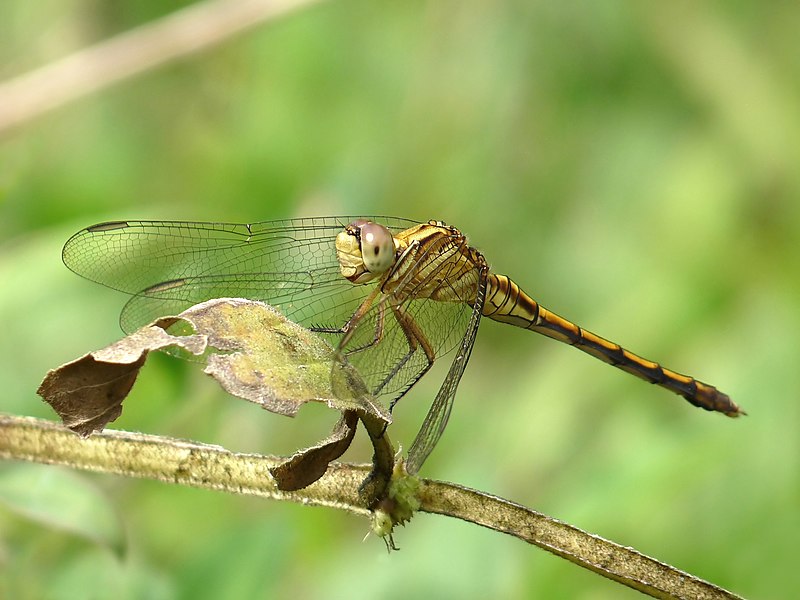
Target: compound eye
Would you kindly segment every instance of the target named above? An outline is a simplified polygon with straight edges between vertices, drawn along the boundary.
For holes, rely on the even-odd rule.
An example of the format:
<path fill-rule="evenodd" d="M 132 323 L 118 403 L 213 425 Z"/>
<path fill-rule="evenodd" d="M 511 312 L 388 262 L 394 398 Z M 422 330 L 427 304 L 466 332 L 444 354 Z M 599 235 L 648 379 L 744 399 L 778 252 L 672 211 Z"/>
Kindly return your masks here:
<path fill-rule="evenodd" d="M 368 222 L 361 226 L 360 234 L 362 258 L 364 265 L 369 272 L 375 274 L 381 274 L 388 270 L 393 264 L 395 260 L 395 246 L 393 237 L 390 231 L 385 227 L 376 223 Z"/>

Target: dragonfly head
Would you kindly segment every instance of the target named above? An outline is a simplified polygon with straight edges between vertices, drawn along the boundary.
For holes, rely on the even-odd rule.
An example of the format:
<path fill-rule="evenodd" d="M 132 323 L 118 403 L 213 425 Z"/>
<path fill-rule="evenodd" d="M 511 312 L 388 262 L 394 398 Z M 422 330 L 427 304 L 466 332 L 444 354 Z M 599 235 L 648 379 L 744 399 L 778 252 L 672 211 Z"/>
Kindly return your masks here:
<path fill-rule="evenodd" d="M 341 232 L 337 235 L 335 245 L 342 275 L 350 281 L 358 284 L 367 283 L 382 275 L 395 263 L 397 243 L 388 228 L 382 225 L 365 220 L 359 219 L 350 224 Z"/>

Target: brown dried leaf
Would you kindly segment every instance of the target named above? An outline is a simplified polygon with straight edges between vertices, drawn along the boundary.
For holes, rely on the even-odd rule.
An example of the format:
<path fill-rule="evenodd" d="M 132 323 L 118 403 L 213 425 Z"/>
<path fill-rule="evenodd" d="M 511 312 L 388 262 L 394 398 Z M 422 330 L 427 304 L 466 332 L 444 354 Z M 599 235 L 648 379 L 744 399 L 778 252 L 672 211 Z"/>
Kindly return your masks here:
<path fill-rule="evenodd" d="M 186 336 L 176 337 L 167 333 L 163 328 L 175 322 L 175 318 L 156 322 L 108 346 L 48 372 L 37 391 L 40 396 L 53 407 L 67 427 L 84 437 L 101 430 L 122 413 L 122 402 L 129 392 L 149 352 L 176 345 L 194 354 L 202 354 L 207 346 L 203 336 Z"/>
<path fill-rule="evenodd" d="M 318 480 L 326 471 L 330 463 L 340 457 L 350 445 L 355 435 L 358 420 L 358 416 L 355 411 L 345 411 L 335 426 L 330 436 L 316 445 L 302 450 L 297 453 L 283 463 L 269 470 L 276 482 L 278 489 L 285 491 L 293 491 L 301 489 Z"/>

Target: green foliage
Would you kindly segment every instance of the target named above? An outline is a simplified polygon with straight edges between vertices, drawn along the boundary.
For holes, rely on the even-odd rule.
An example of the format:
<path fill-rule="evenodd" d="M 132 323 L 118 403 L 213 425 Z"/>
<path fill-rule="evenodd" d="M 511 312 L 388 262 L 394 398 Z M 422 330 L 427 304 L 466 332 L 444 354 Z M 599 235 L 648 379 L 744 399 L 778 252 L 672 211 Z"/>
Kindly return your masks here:
<path fill-rule="evenodd" d="M 252 31 L 225 45 L 129 81 L 63 108 L 0 138 L 0 312 L 4 341 L 0 354 L 1 412 L 52 417 L 34 393 L 46 369 L 119 337 L 115 318 L 125 298 L 73 276 L 60 263 L 60 246 L 78 228 L 106 219 L 149 218 L 249 221 L 296 216 L 367 213 L 441 219 L 459 226 L 497 271 L 508 274 L 545 306 L 645 356 L 720 387 L 751 415 L 735 421 L 693 409 L 680 400 L 555 342 L 485 321 L 447 431 L 422 473 L 502 495 L 663 560 L 748 597 L 780 597 L 800 586 L 794 555 L 800 524 L 800 375 L 795 334 L 800 326 L 800 137 L 796 27 L 800 14 L 796 2 L 709 4 L 677 3 L 376 3 L 357 1 L 325 3 Z M 548 555 L 475 527 L 426 516 L 416 518 L 394 537 L 401 550 L 388 557 L 380 540 L 361 541 L 370 524 L 332 511 L 78 473 L 77 489 L 99 488 L 105 513 L 123 515 L 124 552 L 19 510 L 19 498 L 0 507 L 0 594 L 11 597 L 190 598 L 360 597 L 635 597 L 632 593 Z M 225 397 L 192 366 L 165 358 L 143 375 L 134 393 L 141 396 L 114 426 L 223 445 L 235 451 L 290 454 L 328 432 L 337 415 L 309 405 L 292 421 Z M 102 3 L 6 0 L 0 25 L 0 78 L 8 78 L 164 14 L 163 2 L 142 0 L 135 9 L 99 8 Z M 436 368 L 397 406 L 391 438 L 408 447 L 444 374 Z M 368 462 L 371 448 L 362 431 L 345 459 Z"/>

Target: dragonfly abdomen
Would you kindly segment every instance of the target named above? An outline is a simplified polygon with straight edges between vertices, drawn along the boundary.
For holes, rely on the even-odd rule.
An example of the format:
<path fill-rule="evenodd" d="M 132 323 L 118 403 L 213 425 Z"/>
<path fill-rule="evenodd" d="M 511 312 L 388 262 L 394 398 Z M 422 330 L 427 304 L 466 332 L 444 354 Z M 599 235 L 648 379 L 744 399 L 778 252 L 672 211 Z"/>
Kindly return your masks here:
<path fill-rule="evenodd" d="M 649 382 L 665 388 L 683 397 L 692 404 L 706 410 L 721 412 L 732 417 L 744 413 L 728 396 L 714 387 L 687 376 L 665 368 L 656 362 L 645 359 L 623 348 L 617 344 L 588 331 L 542 307 L 506 276 L 490 273 L 488 277 L 486 299 L 483 309 L 483 315 L 497 321 L 535 331 L 576 347 L 595 357 Z"/>

